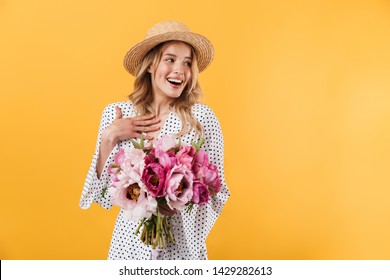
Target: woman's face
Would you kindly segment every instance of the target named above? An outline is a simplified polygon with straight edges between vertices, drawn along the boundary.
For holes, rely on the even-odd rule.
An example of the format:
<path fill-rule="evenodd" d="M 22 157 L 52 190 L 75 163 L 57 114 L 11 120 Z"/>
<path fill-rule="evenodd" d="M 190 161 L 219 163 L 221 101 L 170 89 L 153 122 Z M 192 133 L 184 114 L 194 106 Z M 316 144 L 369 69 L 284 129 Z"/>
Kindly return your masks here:
<path fill-rule="evenodd" d="M 161 48 L 162 54 L 161 59 L 157 65 L 152 65 L 149 69 L 151 76 L 154 98 L 160 99 L 174 99 L 179 97 L 182 93 L 184 89 L 191 79 L 191 70 L 192 56 L 191 48 L 185 43 L 176 41 L 167 43 Z"/>

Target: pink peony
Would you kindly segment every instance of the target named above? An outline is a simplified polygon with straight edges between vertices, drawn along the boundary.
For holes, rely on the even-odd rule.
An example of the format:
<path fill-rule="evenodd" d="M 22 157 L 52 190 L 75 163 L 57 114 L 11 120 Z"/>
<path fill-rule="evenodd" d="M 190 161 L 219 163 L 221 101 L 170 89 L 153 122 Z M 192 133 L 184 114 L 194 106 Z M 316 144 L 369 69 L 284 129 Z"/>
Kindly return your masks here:
<path fill-rule="evenodd" d="M 120 149 L 120 151 L 115 154 L 114 161 L 115 165 L 116 165 L 120 166 L 123 162 L 125 159 L 125 151 L 124 149 Z"/>
<path fill-rule="evenodd" d="M 157 206 L 157 201 L 152 197 L 147 195 L 145 187 L 141 184 L 141 186 L 135 183 L 123 188 L 110 187 L 108 191 L 111 197 L 113 204 L 120 206 L 124 209 L 124 217 L 131 220 L 138 221 L 144 218 L 150 218 L 156 210 Z"/>
<path fill-rule="evenodd" d="M 219 192 L 220 190 L 221 180 L 218 174 L 218 170 L 216 166 L 212 164 L 210 164 L 206 167 L 202 168 L 203 170 L 204 177 L 203 178 L 205 185 L 207 185 L 209 188 L 211 195 L 213 195 Z"/>
<path fill-rule="evenodd" d="M 145 166 L 142 176 L 142 181 L 146 186 L 146 187 L 149 192 L 154 198 L 158 197 L 162 197 L 166 195 L 165 183 L 165 179 L 166 175 L 169 170 L 168 169 L 164 169 L 161 165 L 155 162 L 152 162 Z"/>
<path fill-rule="evenodd" d="M 178 163 L 175 153 L 171 152 L 165 152 L 157 148 L 153 149 L 152 149 L 150 153 L 145 157 L 145 164 L 147 165 L 154 162 L 155 163 L 159 163 L 163 168 L 167 169 L 171 169 L 172 167 Z"/>
<path fill-rule="evenodd" d="M 121 165 L 121 169 L 135 182 L 139 182 L 145 165 L 144 161 L 145 153 L 141 150 L 139 149 L 129 148 L 125 150 L 125 154 L 126 156 L 124 161 Z"/>
<path fill-rule="evenodd" d="M 122 187 L 127 186 L 140 181 L 143 171 L 145 164 L 143 159 L 145 154 L 142 150 L 133 148 L 126 148 L 121 150 L 122 155 L 120 160 L 121 164 L 120 167 L 121 169 L 119 173 L 115 173 L 115 178 L 112 185 L 115 187 Z"/>
<path fill-rule="evenodd" d="M 183 210 L 186 206 L 187 203 L 191 200 L 193 193 L 192 189 L 193 185 L 193 175 L 191 171 L 184 165 L 180 165 L 178 166 L 174 166 L 167 175 L 165 180 L 166 188 L 167 193 L 166 198 L 168 206 L 172 209 Z"/>
<path fill-rule="evenodd" d="M 208 188 L 204 183 L 197 181 L 193 183 L 193 194 L 192 201 L 196 204 L 202 205 L 208 202 L 210 195 Z"/>
<path fill-rule="evenodd" d="M 141 178 L 143 182 L 153 197 L 162 197 L 166 195 L 166 191 L 165 180 L 168 172 L 177 164 L 178 160 L 173 152 L 165 152 L 155 147 L 145 158 L 145 167 Z"/>
<path fill-rule="evenodd" d="M 159 139 L 158 139 L 153 143 L 153 147 L 161 150 L 164 152 L 176 147 L 176 139 L 172 136 L 168 135 L 164 135 Z"/>
<path fill-rule="evenodd" d="M 194 159 L 194 158 L 196 151 L 194 147 L 192 146 L 181 146 L 181 147 L 177 154 L 176 153 L 176 157 L 180 163 L 184 165 L 189 169 L 191 170 L 193 165 Z"/>
<path fill-rule="evenodd" d="M 142 227 L 141 241 L 145 244 L 154 247 L 165 247 L 166 241 L 175 242 L 169 224 L 170 217 L 187 208 L 187 212 L 191 214 L 194 204 L 203 205 L 209 202 L 211 197 L 220 191 L 221 182 L 217 167 L 209 162 L 208 154 L 200 149 L 205 139 L 200 139 L 198 143 L 192 143 L 193 146 L 185 145 L 178 146 L 175 137 L 164 135 L 153 143 L 153 145 L 144 146 L 143 140 L 140 144 L 132 143 L 136 147 L 120 149 L 114 156 L 114 162 L 108 168 L 108 172 L 111 176 L 111 187 L 107 189 L 113 204 L 122 207 L 123 218 L 127 220 L 142 221 L 136 230 L 137 235 Z"/>
<path fill-rule="evenodd" d="M 118 175 L 113 175 L 112 178 L 112 182 L 115 183 L 120 181 L 117 176 Z"/>
<path fill-rule="evenodd" d="M 107 169 L 107 172 L 110 174 L 115 174 L 117 172 L 117 168 L 116 167 L 112 167 L 112 165 L 109 165 Z"/>
<path fill-rule="evenodd" d="M 208 154 L 202 150 L 200 150 L 195 154 L 194 158 L 193 167 L 193 172 L 196 173 L 198 172 L 201 167 L 209 165 L 209 163 Z"/>
<path fill-rule="evenodd" d="M 218 174 L 218 170 L 216 166 L 210 163 L 209 164 L 208 154 L 201 150 L 199 150 L 196 154 L 194 158 L 194 162 L 192 170 L 193 170 L 196 180 L 201 182 L 208 186 L 211 195 L 214 195 L 220 191 L 221 180 Z"/>

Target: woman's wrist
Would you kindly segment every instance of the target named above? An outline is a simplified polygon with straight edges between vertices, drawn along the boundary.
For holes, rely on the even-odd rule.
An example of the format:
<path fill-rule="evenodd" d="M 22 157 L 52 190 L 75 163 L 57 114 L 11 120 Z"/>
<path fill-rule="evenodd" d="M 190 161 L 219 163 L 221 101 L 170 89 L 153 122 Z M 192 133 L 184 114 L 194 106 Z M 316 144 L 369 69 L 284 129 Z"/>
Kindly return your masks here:
<path fill-rule="evenodd" d="M 117 137 L 113 131 L 108 126 L 103 132 L 101 138 L 101 144 L 109 147 L 112 148 L 116 145 L 118 141 Z"/>
<path fill-rule="evenodd" d="M 106 128 L 102 133 L 99 154 L 96 167 L 97 175 L 98 179 L 100 179 L 104 166 L 104 164 L 106 161 L 110 153 L 118 142 L 117 138 L 110 128 Z"/>

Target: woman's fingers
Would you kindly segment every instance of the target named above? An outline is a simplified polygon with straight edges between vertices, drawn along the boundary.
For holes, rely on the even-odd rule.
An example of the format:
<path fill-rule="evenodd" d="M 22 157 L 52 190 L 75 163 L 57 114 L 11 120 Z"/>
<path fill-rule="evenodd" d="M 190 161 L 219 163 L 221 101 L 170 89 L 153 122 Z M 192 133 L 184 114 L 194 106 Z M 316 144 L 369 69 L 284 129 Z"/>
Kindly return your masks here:
<path fill-rule="evenodd" d="M 139 120 L 143 121 L 141 120 L 149 120 L 155 118 L 155 115 L 151 114 L 149 114 L 147 115 L 134 117 L 133 119 L 137 121 Z"/>
<path fill-rule="evenodd" d="M 157 120 L 143 121 L 135 121 L 133 122 L 135 126 L 149 126 L 154 125 L 159 123 L 160 121 L 158 118 Z"/>
<path fill-rule="evenodd" d="M 136 130 L 142 132 L 150 132 L 157 131 L 161 128 L 158 126 L 136 126 Z"/>
<path fill-rule="evenodd" d="M 119 119 L 122 118 L 122 112 L 120 108 L 121 107 L 116 106 L 115 108 L 116 112 L 116 116 L 115 119 Z"/>
<path fill-rule="evenodd" d="M 156 131 L 160 129 L 160 126 L 156 125 L 156 124 L 160 123 L 161 120 L 152 116 L 148 115 L 150 116 L 137 117 L 133 119 L 133 124 L 135 128 L 136 131 L 145 132 L 151 132 Z"/>
<path fill-rule="evenodd" d="M 155 139 L 151 136 L 147 135 L 142 135 L 142 134 L 137 132 L 136 134 L 135 132 L 131 138 L 137 138 L 142 139 L 142 138 L 146 140 L 151 140 Z"/>
<path fill-rule="evenodd" d="M 159 123 L 161 120 L 158 118 L 154 118 L 154 116 L 151 120 L 150 118 L 140 119 L 134 118 L 133 120 L 133 124 L 136 126 L 148 126 Z"/>
<path fill-rule="evenodd" d="M 152 140 L 155 138 L 146 134 L 160 130 L 161 127 L 158 124 L 162 121 L 154 115 L 149 115 L 133 117 L 125 117 L 124 119 L 120 107 L 116 106 L 115 108 L 116 112 L 115 120 L 110 127 L 117 137 L 121 141 L 132 138 L 143 138 L 147 140 Z"/>

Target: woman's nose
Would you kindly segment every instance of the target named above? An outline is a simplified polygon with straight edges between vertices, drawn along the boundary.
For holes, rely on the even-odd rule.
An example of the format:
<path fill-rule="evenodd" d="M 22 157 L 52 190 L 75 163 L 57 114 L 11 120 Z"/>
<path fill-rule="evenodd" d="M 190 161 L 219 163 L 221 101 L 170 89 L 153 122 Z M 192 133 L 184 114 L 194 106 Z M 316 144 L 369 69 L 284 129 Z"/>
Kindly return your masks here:
<path fill-rule="evenodd" d="M 177 65 L 174 69 L 173 73 L 174 72 L 176 74 L 178 74 L 183 75 L 184 73 L 183 66 L 179 65 Z"/>

